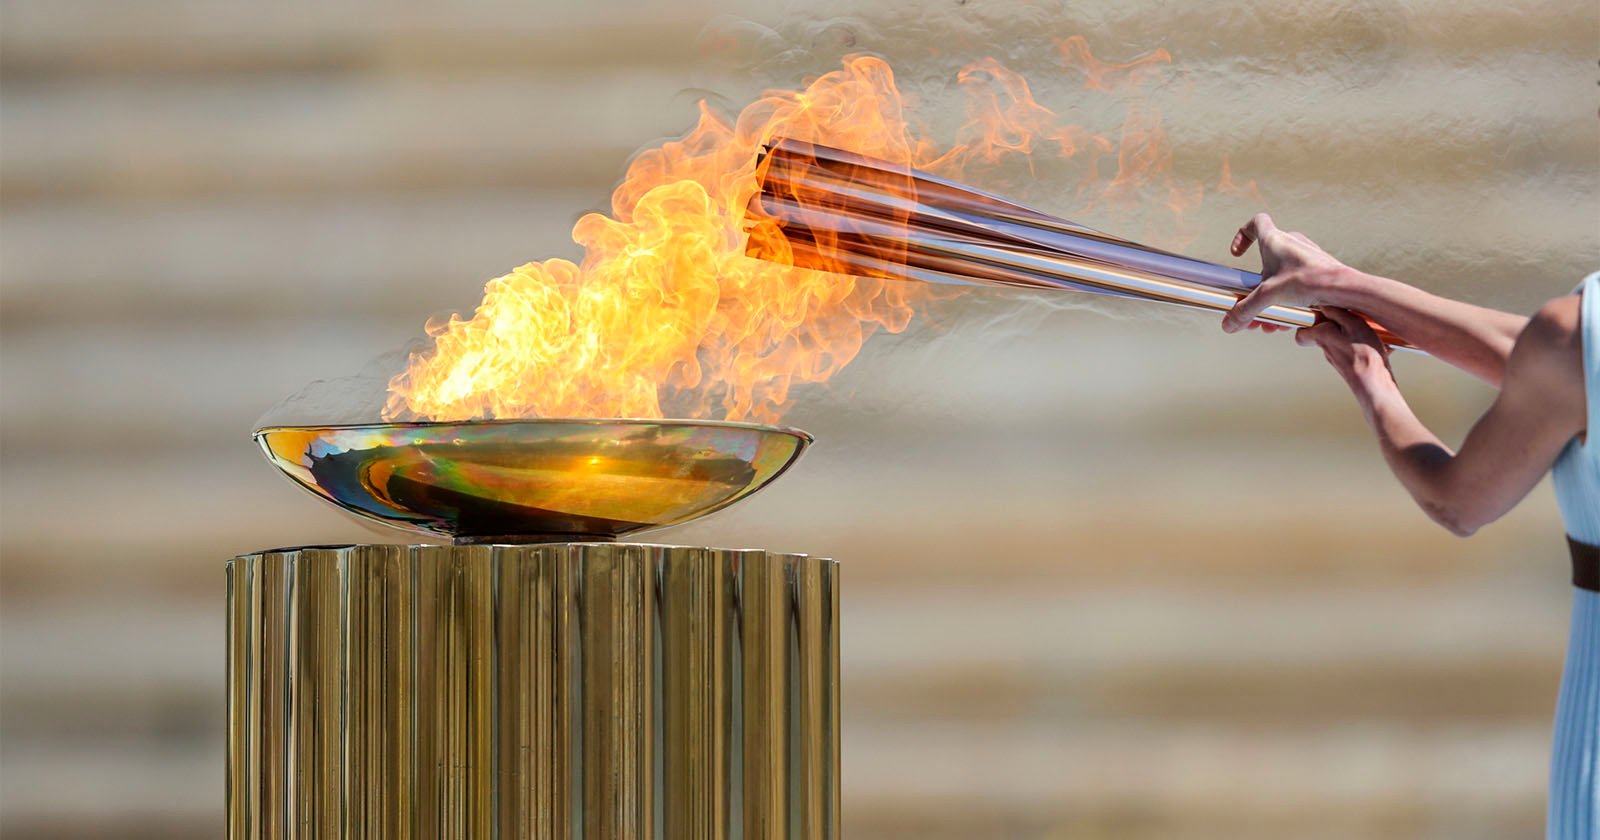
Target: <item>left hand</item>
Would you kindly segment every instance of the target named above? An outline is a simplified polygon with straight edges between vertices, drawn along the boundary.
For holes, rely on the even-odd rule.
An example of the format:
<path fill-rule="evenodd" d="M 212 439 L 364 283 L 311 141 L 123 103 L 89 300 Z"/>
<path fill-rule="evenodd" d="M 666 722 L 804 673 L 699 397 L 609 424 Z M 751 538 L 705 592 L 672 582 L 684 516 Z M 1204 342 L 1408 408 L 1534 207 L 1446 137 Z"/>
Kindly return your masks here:
<path fill-rule="evenodd" d="M 1296 331 L 1296 342 L 1303 346 L 1316 346 L 1322 349 L 1327 360 L 1359 396 L 1370 395 L 1374 390 L 1394 386 L 1395 382 L 1389 363 L 1389 350 L 1364 319 L 1342 308 L 1323 307 L 1316 325 Z"/>
<path fill-rule="evenodd" d="M 1255 317 L 1272 305 L 1311 306 L 1330 305 L 1353 272 L 1303 234 L 1280 230 L 1267 213 L 1258 213 L 1239 228 L 1229 249 L 1235 257 L 1241 256 L 1255 243 L 1258 247 L 1262 268 L 1262 280 L 1250 293 L 1241 298 L 1222 320 L 1223 331 L 1232 333 L 1248 327 L 1271 333 L 1291 328 L 1260 322 Z"/>

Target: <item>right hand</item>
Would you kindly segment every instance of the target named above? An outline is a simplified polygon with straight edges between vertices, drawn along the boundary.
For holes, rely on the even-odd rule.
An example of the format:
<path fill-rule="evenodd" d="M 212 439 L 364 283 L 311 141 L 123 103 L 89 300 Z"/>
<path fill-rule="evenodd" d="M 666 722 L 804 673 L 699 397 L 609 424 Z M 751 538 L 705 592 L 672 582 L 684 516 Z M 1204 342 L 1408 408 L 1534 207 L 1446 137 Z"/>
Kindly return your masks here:
<path fill-rule="evenodd" d="M 1266 213 L 1258 213 L 1240 228 L 1233 240 L 1230 250 L 1234 256 L 1242 256 L 1254 242 L 1260 248 L 1263 281 L 1240 301 L 1223 317 L 1222 327 L 1225 332 L 1234 333 L 1249 327 L 1259 327 L 1270 332 L 1289 328 L 1257 322 L 1255 317 L 1267 307 L 1276 305 L 1317 306 L 1333 304 L 1328 295 L 1347 268 L 1304 235 L 1280 230 Z"/>

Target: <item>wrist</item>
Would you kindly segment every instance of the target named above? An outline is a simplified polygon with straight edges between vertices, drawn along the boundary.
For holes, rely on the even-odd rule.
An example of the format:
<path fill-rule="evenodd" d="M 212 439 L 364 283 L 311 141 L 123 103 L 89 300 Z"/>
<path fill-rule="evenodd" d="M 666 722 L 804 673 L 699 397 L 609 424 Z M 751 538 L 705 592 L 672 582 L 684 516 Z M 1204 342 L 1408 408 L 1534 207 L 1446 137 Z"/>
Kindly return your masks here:
<path fill-rule="evenodd" d="M 1368 311 L 1371 301 L 1381 295 L 1382 278 L 1359 271 L 1343 264 L 1339 264 L 1331 269 L 1317 282 L 1316 299 L 1325 305 L 1335 306 L 1354 311 Z"/>
<path fill-rule="evenodd" d="M 1392 375 L 1384 365 L 1380 365 L 1375 368 L 1353 370 L 1349 383 L 1358 400 L 1371 416 L 1400 405 L 1404 405 L 1404 399 Z"/>

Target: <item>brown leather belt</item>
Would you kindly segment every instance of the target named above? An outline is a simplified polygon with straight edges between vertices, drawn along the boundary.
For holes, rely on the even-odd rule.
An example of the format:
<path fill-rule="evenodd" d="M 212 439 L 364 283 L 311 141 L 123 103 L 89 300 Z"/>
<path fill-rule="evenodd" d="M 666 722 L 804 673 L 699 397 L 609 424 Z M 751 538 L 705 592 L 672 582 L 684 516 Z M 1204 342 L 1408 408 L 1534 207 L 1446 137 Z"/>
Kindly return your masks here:
<path fill-rule="evenodd" d="M 1574 586 L 1591 591 L 1600 592 L 1600 546 L 1590 545 L 1567 536 L 1572 562 L 1572 581 Z"/>

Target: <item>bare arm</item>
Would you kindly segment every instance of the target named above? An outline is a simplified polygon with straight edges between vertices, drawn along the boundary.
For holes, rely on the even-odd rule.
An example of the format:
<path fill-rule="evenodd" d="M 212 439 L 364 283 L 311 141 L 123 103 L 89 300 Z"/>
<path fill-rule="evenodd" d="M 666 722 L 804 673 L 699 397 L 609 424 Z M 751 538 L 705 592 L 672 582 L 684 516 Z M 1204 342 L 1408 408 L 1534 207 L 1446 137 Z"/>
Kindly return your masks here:
<path fill-rule="evenodd" d="M 1467 536 L 1510 510 L 1538 483 L 1573 436 L 1586 431 L 1587 420 L 1578 323 L 1578 297 L 1570 296 L 1548 303 L 1530 322 L 1508 356 L 1501 394 L 1468 434 L 1459 451 L 1453 452 L 1419 421 L 1402 396 L 1387 363 L 1387 351 L 1363 320 L 1342 309 L 1325 309 L 1327 320 L 1296 334 L 1298 343 L 1317 345 L 1350 386 L 1375 434 L 1391 470 L 1430 517 L 1457 535 Z"/>
<path fill-rule="evenodd" d="M 1528 318 L 1438 296 L 1396 281 L 1346 268 L 1346 275 L 1327 292 L 1327 304 L 1363 313 L 1423 351 L 1497 386 L 1502 384 L 1514 343 L 1528 323 Z"/>
<path fill-rule="evenodd" d="M 1264 281 L 1225 317 L 1222 328 L 1231 333 L 1252 325 L 1256 315 L 1272 304 L 1332 306 L 1359 312 L 1428 353 L 1499 387 L 1514 343 L 1529 319 L 1441 297 L 1387 278 L 1356 271 L 1335 259 L 1302 234 L 1279 230 L 1267 214 L 1257 214 L 1239 230 L 1230 249 L 1237 257 L 1259 242 Z"/>

